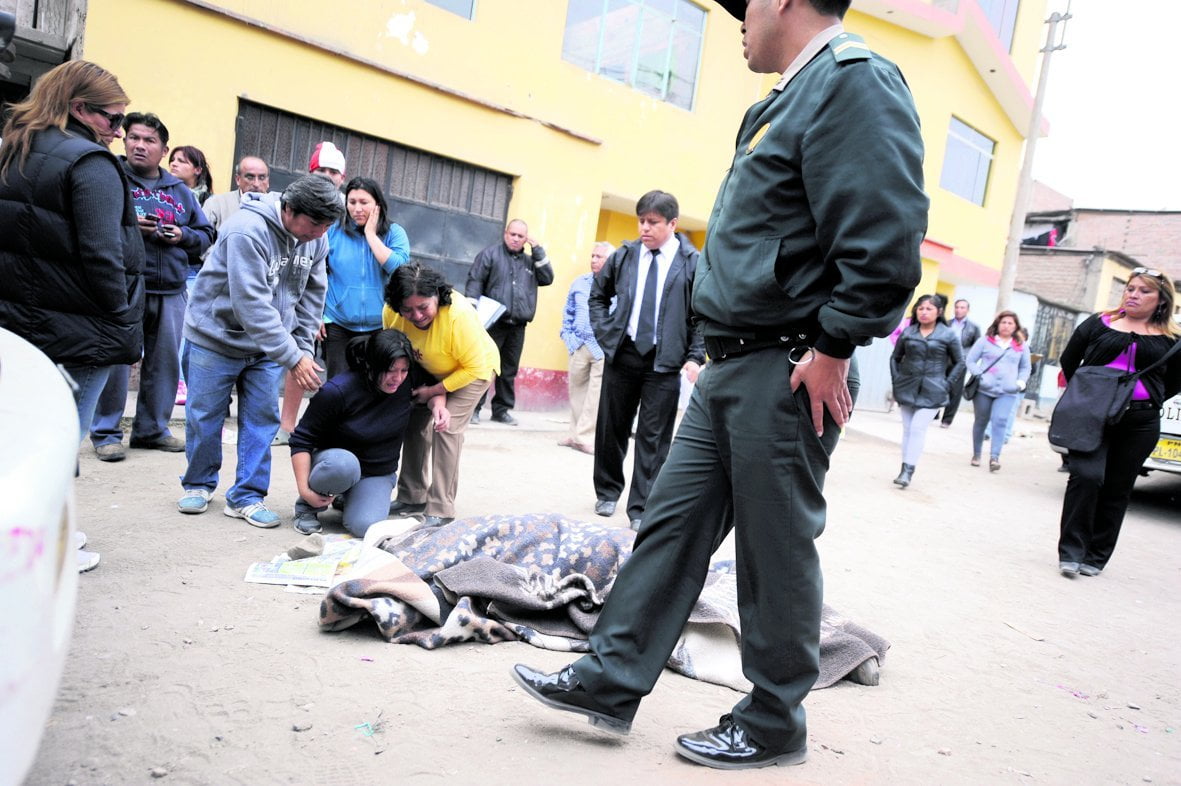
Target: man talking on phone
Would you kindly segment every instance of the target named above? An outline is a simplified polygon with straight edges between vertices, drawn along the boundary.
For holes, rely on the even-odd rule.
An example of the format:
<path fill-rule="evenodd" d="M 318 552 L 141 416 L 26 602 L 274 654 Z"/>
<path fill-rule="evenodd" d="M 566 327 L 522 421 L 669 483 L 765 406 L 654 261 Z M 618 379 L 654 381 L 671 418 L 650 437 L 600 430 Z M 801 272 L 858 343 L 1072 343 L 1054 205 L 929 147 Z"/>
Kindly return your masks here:
<path fill-rule="evenodd" d="M 186 300 L 186 280 L 190 266 L 199 266 L 201 256 L 213 243 L 214 231 L 188 186 L 158 164 L 168 152 L 169 130 L 154 113 L 130 113 L 123 120 L 125 156 L 119 157 L 129 184 L 145 251 L 144 278 L 146 293 L 144 316 L 144 353 L 140 368 L 140 385 L 130 439 L 130 447 L 175 452 L 184 451 L 185 441 L 172 435 L 168 427 L 179 376 L 179 353 Z M 120 421 L 126 405 L 130 366 L 115 367 L 98 402 L 90 436 L 100 461 L 120 461 L 125 458 Z"/>

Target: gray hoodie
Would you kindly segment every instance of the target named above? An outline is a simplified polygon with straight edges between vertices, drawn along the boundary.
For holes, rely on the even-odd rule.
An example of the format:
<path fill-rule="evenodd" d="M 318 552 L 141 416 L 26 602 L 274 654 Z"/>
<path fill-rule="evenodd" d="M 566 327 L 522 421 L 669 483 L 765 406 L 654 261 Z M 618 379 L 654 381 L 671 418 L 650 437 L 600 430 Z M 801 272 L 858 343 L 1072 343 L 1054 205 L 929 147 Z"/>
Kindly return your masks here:
<path fill-rule="evenodd" d="M 202 347 L 230 357 L 241 358 L 262 353 L 284 368 L 293 368 L 304 355 L 312 356 L 314 337 L 322 318 L 327 282 L 326 275 L 327 239 L 322 237 L 301 245 L 282 225 L 279 202 L 266 199 L 264 195 L 248 195 L 254 197 L 222 224 L 219 235 L 194 283 L 185 316 L 184 338 Z"/>

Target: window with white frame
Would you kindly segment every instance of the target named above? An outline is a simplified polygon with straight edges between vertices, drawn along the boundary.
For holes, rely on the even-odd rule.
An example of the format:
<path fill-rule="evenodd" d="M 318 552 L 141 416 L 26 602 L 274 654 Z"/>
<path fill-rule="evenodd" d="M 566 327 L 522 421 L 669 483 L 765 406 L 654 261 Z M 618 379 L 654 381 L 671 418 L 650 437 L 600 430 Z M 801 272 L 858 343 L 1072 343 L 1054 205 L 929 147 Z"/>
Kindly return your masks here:
<path fill-rule="evenodd" d="M 687 0 L 569 0 L 563 46 L 563 59 L 584 69 L 630 86 L 647 94 L 688 110 L 692 109 L 704 33 L 706 13 L 701 7 Z"/>
<path fill-rule="evenodd" d="M 473 19 L 475 0 L 424 0 L 429 4 L 448 10 L 467 19 Z"/>
<path fill-rule="evenodd" d="M 990 24 L 1007 52 L 1011 49 L 1017 14 L 1019 0 L 978 0 L 979 4 Z"/>
<path fill-rule="evenodd" d="M 940 186 L 978 205 L 983 205 L 991 166 L 996 146 L 995 142 L 953 116 L 950 123 L 940 182 Z"/>

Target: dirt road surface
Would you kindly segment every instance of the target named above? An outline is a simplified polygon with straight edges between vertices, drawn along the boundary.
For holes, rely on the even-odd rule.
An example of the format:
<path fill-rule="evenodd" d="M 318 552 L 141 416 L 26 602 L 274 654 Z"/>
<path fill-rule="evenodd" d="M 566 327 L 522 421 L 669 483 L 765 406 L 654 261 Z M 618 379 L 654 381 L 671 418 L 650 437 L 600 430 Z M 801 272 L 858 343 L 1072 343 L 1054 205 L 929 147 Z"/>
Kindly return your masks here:
<path fill-rule="evenodd" d="M 446 783 L 467 784 L 900 784 L 1181 784 L 1181 476 L 1152 476 L 1139 484 L 1114 560 L 1101 577 L 1065 579 L 1056 572 L 1056 531 L 1064 480 L 1041 434 L 1013 438 L 997 474 L 968 466 L 970 411 L 949 430 L 934 430 L 909 490 L 894 488 L 900 428 L 896 414 L 858 413 L 838 449 L 828 478 L 829 522 L 820 542 L 828 603 L 892 641 L 877 688 L 840 683 L 808 698 L 810 760 L 802 767 L 722 774 L 684 762 L 672 751 L 675 735 L 713 725 L 740 696 L 727 688 L 696 682 L 666 671 L 626 739 L 600 734 L 578 717 L 545 710 L 524 696 L 507 675 L 515 661 L 557 670 L 569 657 L 520 643 L 460 645 L 435 651 L 383 643 L 370 624 L 332 635 L 316 628 L 318 598 L 242 581 L 249 563 L 270 558 L 299 540 L 289 525 L 265 532 L 223 515 L 220 492 L 204 516 L 181 516 L 175 509 L 184 455 L 133 450 L 122 464 L 101 464 L 86 446 L 77 488 L 79 520 L 103 563 L 82 578 L 75 634 L 60 692 L 28 784 L 310 784 Z M 561 413 L 525 413 L 518 428 L 489 424 L 470 429 L 462 467 L 459 513 L 550 512 L 592 519 L 591 457 L 557 445 L 565 427 Z M 288 518 L 295 491 L 286 448 L 275 448 L 271 503 Z"/>

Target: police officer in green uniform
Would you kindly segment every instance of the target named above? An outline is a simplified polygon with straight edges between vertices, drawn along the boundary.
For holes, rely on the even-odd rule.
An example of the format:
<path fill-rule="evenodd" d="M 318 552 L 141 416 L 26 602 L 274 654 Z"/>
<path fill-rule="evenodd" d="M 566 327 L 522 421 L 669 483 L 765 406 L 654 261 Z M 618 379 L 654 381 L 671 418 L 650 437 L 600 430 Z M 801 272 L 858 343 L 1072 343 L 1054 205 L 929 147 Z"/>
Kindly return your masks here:
<path fill-rule="evenodd" d="M 745 56 L 753 72 L 784 74 L 769 96 L 746 111 L 733 161 L 716 199 L 691 298 L 711 359 L 700 376 L 666 463 L 652 490 L 633 554 L 621 570 L 590 639 L 590 653 L 556 674 L 544 674 L 518 664 L 512 674 L 530 695 L 552 708 L 581 713 L 602 729 L 626 734 L 642 697 L 653 689 L 703 586 L 711 555 L 732 528 L 735 534 L 742 662 L 753 689 L 715 727 L 678 737 L 677 754 L 700 764 L 726 769 L 802 763 L 807 755 L 804 698 L 818 676 L 822 578 L 815 541 L 825 526 L 823 483 L 835 442 L 852 409 L 857 374 L 849 372 L 853 349 L 893 330 L 921 277 L 919 249 L 926 228 L 928 201 L 923 191 L 921 131 L 911 95 L 899 69 L 840 26 L 851 0 L 718 0 L 725 9 L 743 22 Z"/>

